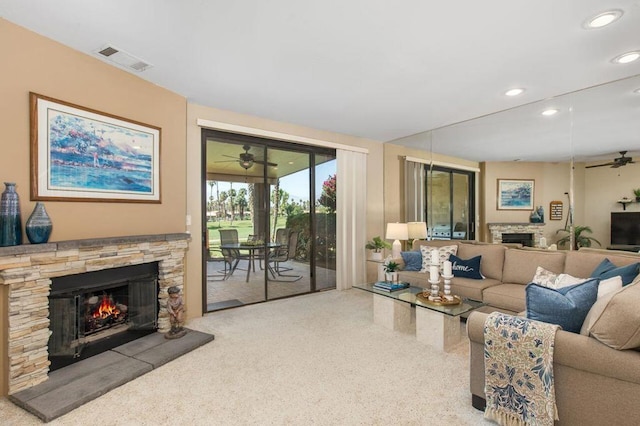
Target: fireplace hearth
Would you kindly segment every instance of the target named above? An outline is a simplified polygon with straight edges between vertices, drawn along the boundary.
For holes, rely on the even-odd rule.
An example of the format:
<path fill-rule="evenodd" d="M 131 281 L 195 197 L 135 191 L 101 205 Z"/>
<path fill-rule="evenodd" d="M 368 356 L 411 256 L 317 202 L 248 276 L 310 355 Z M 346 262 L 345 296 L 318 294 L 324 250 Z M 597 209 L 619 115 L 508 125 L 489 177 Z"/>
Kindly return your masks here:
<path fill-rule="evenodd" d="M 51 372 L 58 369 L 136 339 L 157 329 L 158 301 L 158 263 L 135 265 L 60 277 L 52 279 L 51 292 L 49 297 L 51 334 L 48 346 Z"/>

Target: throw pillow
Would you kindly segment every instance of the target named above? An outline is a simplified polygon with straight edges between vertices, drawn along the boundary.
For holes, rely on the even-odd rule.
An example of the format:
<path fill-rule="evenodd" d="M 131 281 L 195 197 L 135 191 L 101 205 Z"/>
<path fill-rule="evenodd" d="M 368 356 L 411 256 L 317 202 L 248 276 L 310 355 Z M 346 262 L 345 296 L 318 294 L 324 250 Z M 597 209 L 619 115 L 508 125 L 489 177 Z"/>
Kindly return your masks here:
<path fill-rule="evenodd" d="M 622 280 L 621 276 L 616 276 L 605 280 L 601 280 L 598 289 L 598 294 L 597 296 L 598 300 L 610 293 L 619 290 L 623 287 Z"/>
<path fill-rule="evenodd" d="M 588 280 L 588 278 L 580 278 L 574 277 L 568 274 L 563 273 L 558 275 L 554 284 L 556 289 L 582 283 Z"/>
<path fill-rule="evenodd" d="M 564 330 L 572 332 L 579 333 L 586 316 L 597 299 L 598 279 L 592 279 L 583 283 L 557 289 L 552 289 L 533 283 L 526 286 L 526 306 L 527 318 L 544 322 L 560 325 Z"/>
<path fill-rule="evenodd" d="M 636 263 L 624 266 L 616 267 L 607 257 L 598 265 L 592 273 L 590 277 L 595 277 L 603 280 L 617 276 L 621 276 L 623 284 L 623 286 L 630 284 L 638 274 L 639 267 L 640 263 Z"/>
<path fill-rule="evenodd" d="M 426 273 L 429 272 L 429 267 L 431 263 L 431 250 L 438 250 L 439 258 L 440 272 L 442 272 L 442 265 L 445 260 L 448 260 L 451 254 L 455 255 L 457 252 L 458 245 L 451 245 L 439 247 L 434 247 L 423 245 L 420 247 L 422 256 L 422 268 L 420 272 Z"/>
<path fill-rule="evenodd" d="M 640 311 L 638 307 L 640 303 L 640 284 L 636 283 L 625 286 L 617 291 L 609 293 L 595 303 L 587 315 L 581 330 L 581 334 L 590 335 L 602 343 L 617 350 L 632 349 L 640 347 Z"/>
<path fill-rule="evenodd" d="M 461 277 L 473 279 L 484 279 L 480 271 L 481 255 L 465 260 L 460 258 L 453 254 L 449 255 L 449 259 L 452 263 L 452 272 L 455 277 Z"/>
<path fill-rule="evenodd" d="M 405 252 L 401 252 L 401 256 L 403 260 L 405 265 L 403 269 L 406 271 L 420 271 L 422 267 L 422 254 L 418 251 L 407 251 Z"/>
<path fill-rule="evenodd" d="M 536 270 L 535 274 L 532 280 L 532 282 L 543 286 L 553 288 L 554 285 L 557 278 L 557 274 L 547 270 L 539 265 Z"/>

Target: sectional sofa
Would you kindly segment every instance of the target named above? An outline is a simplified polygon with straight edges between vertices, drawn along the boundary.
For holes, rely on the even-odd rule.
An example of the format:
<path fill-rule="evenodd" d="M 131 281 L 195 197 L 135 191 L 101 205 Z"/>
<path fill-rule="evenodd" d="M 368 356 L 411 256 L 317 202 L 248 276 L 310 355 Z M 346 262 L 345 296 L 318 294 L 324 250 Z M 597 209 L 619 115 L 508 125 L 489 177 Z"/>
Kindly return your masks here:
<path fill-rule="evenodd" d="M 621 337 L 611 335 L 622 334 L 624 342 L 637 341 L 640 334 L 640 283 L 622 289 L 609 305 L 609 316 L 604 315 L 601 320 L 610 336 L 586 335 L 560 330 L 556 335 L 553 361 L 556 399 L 559 419 L 555 425 L 640 425 L 640 351 L 636 348 L 617 350 L 614 341 Z M 481 271 L 485 279 L 454 278 L 452 286 L 454 294 L 483 301 L 489 305 L 480 311 L 471 312 L 467 320 L 467 331 L 470 342 L 470 386 L 473 407 L 484 410 L 484 323 L 488 312 L 495 310 L 512 314 L 520 313 L 525 310 L 526 285 L 531 282 L 539 265 L 555 273 L 565 273 L 577 277 L 589 277 L 592 272 L 604 259 L 608 259 L 618 267 L 640 262 L 640 255 L 634 253 L 584 248 L 578 251 L 548 251 L 469 242 L 439 241 L 416 241 L 413 248 L 418 250 L 421 245 L 440 246 L 457 244 L 457 257 L 465 259 L 481 255 Z M 418 272 L 402 271 L 399 278 L 414 285 L 427 287 L 428 274 Z"/>

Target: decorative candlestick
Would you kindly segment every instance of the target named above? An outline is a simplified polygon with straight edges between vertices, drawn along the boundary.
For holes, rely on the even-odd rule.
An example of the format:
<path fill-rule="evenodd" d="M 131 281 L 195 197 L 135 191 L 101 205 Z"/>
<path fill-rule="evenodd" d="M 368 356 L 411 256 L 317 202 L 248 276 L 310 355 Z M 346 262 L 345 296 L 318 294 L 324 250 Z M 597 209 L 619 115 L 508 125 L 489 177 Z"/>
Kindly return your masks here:
<path fill-rule="evenodd" d="M 428 299 L 434 301 L 438 301 L 440 300 L 439 291 L 439 279 L 437 280 L 431 280 L 430 278 L 429 282 L 431 285 L 430 292 L 430 296 L 429 294 Z"/>
<path fill-rule="evenodd" d="M 444 283 L 444 298 L 448 301 L 453 301 L 455 296 L 451 295 L 451 281 L 453 277 L 453 275 L 443 275 Z"/>

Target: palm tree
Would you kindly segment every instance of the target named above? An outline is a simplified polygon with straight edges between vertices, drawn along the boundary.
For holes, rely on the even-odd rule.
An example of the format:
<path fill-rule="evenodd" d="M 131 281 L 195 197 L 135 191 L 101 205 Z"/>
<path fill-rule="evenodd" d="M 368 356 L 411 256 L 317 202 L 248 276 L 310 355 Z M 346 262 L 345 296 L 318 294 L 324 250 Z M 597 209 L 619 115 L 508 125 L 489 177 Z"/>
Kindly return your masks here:
<path fill-rule="evenodd" d="M 601 243 L 597 239 L 587 236 L 581 234 L 584 233 L 592 233 L 590 226 L 574 225 L 574 243 L 573 250 L 577 250 L 581 247 L 591 247 L 593 241 L 594 242 L 601 246 Z M 568 234 L 557 241 L 557 244 L 562 247 L 569 244 L 571 235 L 570 234 L 570 229 L 565 228 L 557 230 L 556 233 L 564 232 Z"/>

